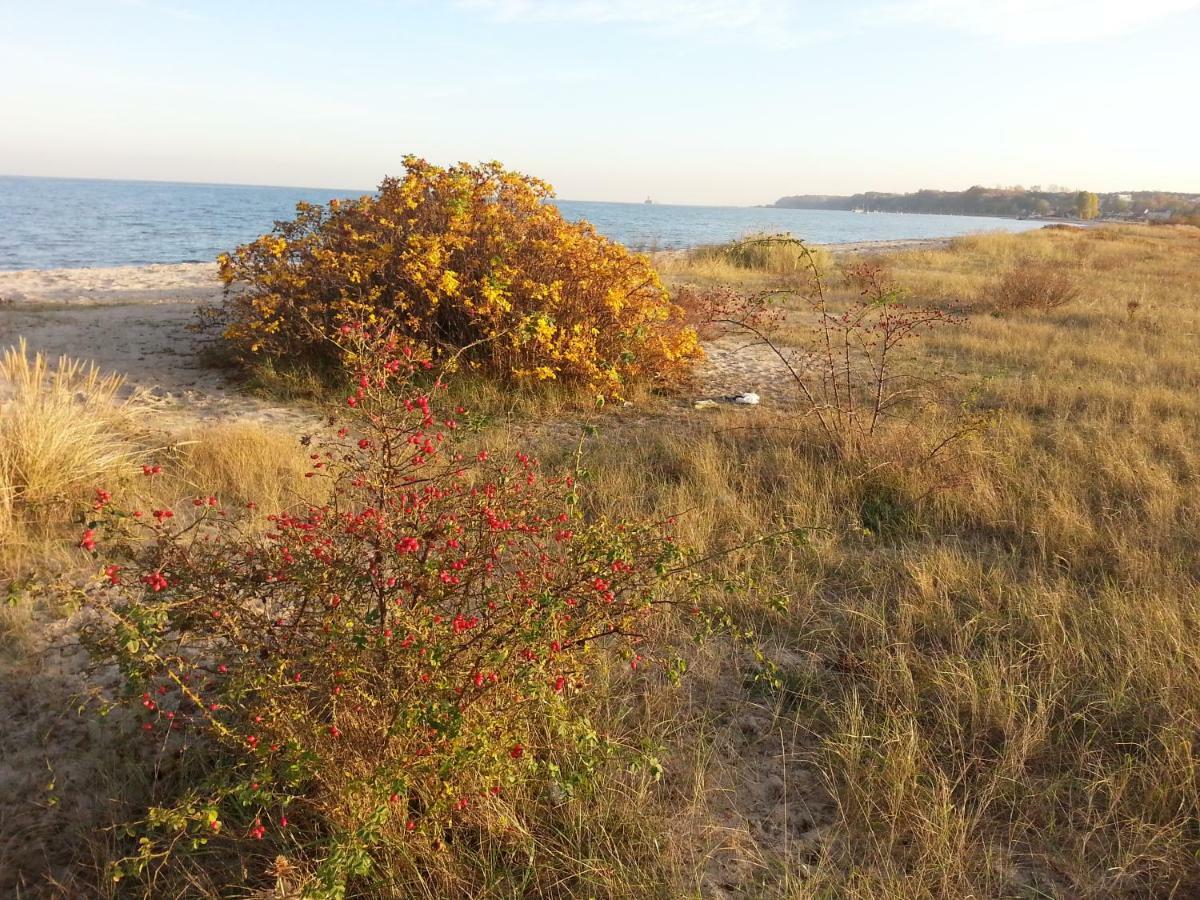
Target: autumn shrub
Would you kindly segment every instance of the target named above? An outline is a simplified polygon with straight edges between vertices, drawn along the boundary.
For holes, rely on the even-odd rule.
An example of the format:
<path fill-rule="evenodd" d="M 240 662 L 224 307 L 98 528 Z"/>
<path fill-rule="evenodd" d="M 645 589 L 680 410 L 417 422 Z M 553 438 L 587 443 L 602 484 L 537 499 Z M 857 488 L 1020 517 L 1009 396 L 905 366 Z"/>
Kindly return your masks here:
<path fill-rule="evenodd" d="M 338 431 L 313 441 L 309 477 L 329 481 L 329 501 L 276 512 L 264 534 L 245 513 L 203 493 L 174 507 L 116 512 L 99 493 L 99 511 L 79 540 L 96 554 L 103 573 L 90 599 L 95 619 L 88 638 L 99 660 L 118 663 L 145 732 L 164 748 L 200 754 L 189 775 L 136 829 L 140 842 L 112 874 L 151 881 L 197 853 L 238 855 L 238 871 L 309 872 L 308 896 L 367 891 L 390 847 L 433 848 L 512 821 L 509 797 L 536 778 L 570 793 L 614 748 L 588 721 L 588 696 L 601 668 L 635 666 L 652 651 L 662 609 L 687 594 L 668 584 L 682 557 L 665 528 L 584 517 L 575 476 L 547 477 L 533 458 L 465 448 L 456 419 L 437 411 L 437 397 L 415 391 L 410 379 L 430 362 L 393 336 L 382 344 L 347 324 L 340 339 L 356 377 Z"/>
<path fill-rule="evenodd" d="M 542 181 L 506 170 L 497 163 L 441 168 L 408 156 L 403 178 L 385 178 L 375 195 L 322 207 L 300 203 L 295 220 L 278 223 L 274 231 L 219 258 L 221 276 L 227 285 L 224 334 L 242 353 L 294 360 L 318 357 L 327 352 L 325 339 L 347 322 L 384 322 L 417 349 L 434 354 L 470 347 L 464 358 L 468 365 L 518 380 L 578 382 L 612 396 L 633 380 L 673 380 L 700 351 L 695 335 L 684 323 L 648 260 L 597 234 L 591 224 L 567 222 L 551 202 L 552 189 Z"/>
<path fill-rule="evenodd" d="M 1025 260 L 1019 261 L 986 290 L 982 301 L 997 311 L 1002 312 L 1031 311 L 1049 311 L 1071 303 L 1081 295 L 1081 287 L 1068 272 L 1049 264 Z"/>

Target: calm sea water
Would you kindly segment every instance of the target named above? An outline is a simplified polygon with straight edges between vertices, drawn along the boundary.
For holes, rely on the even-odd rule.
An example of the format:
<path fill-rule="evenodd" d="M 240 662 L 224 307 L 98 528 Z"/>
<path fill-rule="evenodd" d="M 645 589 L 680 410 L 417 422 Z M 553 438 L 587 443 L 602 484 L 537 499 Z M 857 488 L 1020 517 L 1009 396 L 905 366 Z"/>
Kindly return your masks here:
<path fill-rule="evenodd" d="M 323 203 L 335 197 L 356 197 L 365 191 L 0 176 L 0 269 L 89 267 L 212 260 L 216 255 L 271 229 L 274 220 L 290 218 L 298 201 Z M 1019 231 L 1037 227 L 1037 223 L 993 218 L 761 208 L 685 206 L 571 201 L 556 201 L 567 218 L 589 220 L 604 234 L 633 248 L 678 248 L 725 241 L 756 231 L 787 232 L 817 243 L 946 237 L 980 231 Z"/>

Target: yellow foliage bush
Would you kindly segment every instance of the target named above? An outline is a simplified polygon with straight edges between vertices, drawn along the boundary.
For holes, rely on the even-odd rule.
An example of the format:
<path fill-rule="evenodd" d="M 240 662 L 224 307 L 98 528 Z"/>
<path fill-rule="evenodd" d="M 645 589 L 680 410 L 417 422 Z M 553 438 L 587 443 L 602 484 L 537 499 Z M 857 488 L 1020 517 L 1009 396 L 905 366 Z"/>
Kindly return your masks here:
<path fill-rule="evenodd" d="M 549 201 L 553 190 L 540 180 L 506 170 L 498 163 L 443 168 L 406 156 L 404 178 L 385 178 L 376 194 L 324 207 L 300 203 L 295 220 L 278 223 L 274 231 L 219 257 L 221 276 L 227 286 L 224 335 L 245 353 L 292 358 L 317 358 L 333 350 L 328 339 L 345 323 L 369 323 L 390 326 L 421 350 L 435 355 L 465 348 L 468 365 L 515 379 L 574 381 L 615 396 L 632 380 L 673 380 L 701 353 L 695 333 L 683 323 L 683 312 L 671 301 L 650 261 L 599 235 L 590 224 L 567 222 Z"/>

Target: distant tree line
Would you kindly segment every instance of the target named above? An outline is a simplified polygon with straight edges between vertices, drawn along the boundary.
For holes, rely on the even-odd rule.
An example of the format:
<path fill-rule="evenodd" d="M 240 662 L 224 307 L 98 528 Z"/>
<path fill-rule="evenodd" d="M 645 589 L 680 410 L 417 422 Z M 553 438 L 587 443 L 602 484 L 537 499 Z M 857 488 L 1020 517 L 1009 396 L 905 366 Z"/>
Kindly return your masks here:
<path fill-rule="evenodd" d="M 1200 195 L 1164 192 L 1097 193 L 1059 189 L 1046 190 L 1036 187 L 987 188 L 982 186 L 974 186 L 964 191 L 943 191 L 926 189 L 906 194 L 867 192 L 848 196 L 826 195 L 799 195 L 780 198 L 773 206 L 784 208 L 827 209 L 1017 217 L 1048 217 L 1090 219 L 1098 217 L 1140 217 L 1151 213 L 1155 218 L 1185 221 L 1200 217 Z"/>

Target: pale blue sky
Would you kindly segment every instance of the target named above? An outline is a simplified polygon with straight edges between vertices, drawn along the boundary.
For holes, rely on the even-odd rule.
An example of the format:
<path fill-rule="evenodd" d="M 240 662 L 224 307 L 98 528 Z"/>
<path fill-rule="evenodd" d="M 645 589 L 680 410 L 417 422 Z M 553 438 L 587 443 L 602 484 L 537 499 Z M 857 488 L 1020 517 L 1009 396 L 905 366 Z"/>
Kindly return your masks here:
<path fill-rule="evenodd" d="M 409 151 L 440 161 L 495 159 L 550 180 L 564 198 L 746 204 L 770 202 L 782 194 L 1053 183 L 1097 190 L 1156 189 L 1199 191 L 1200 0 L 501 0 L 366 0 L 263 2 L 252 0 L 0 0 L 0 173 L 370 188 Z"/>

